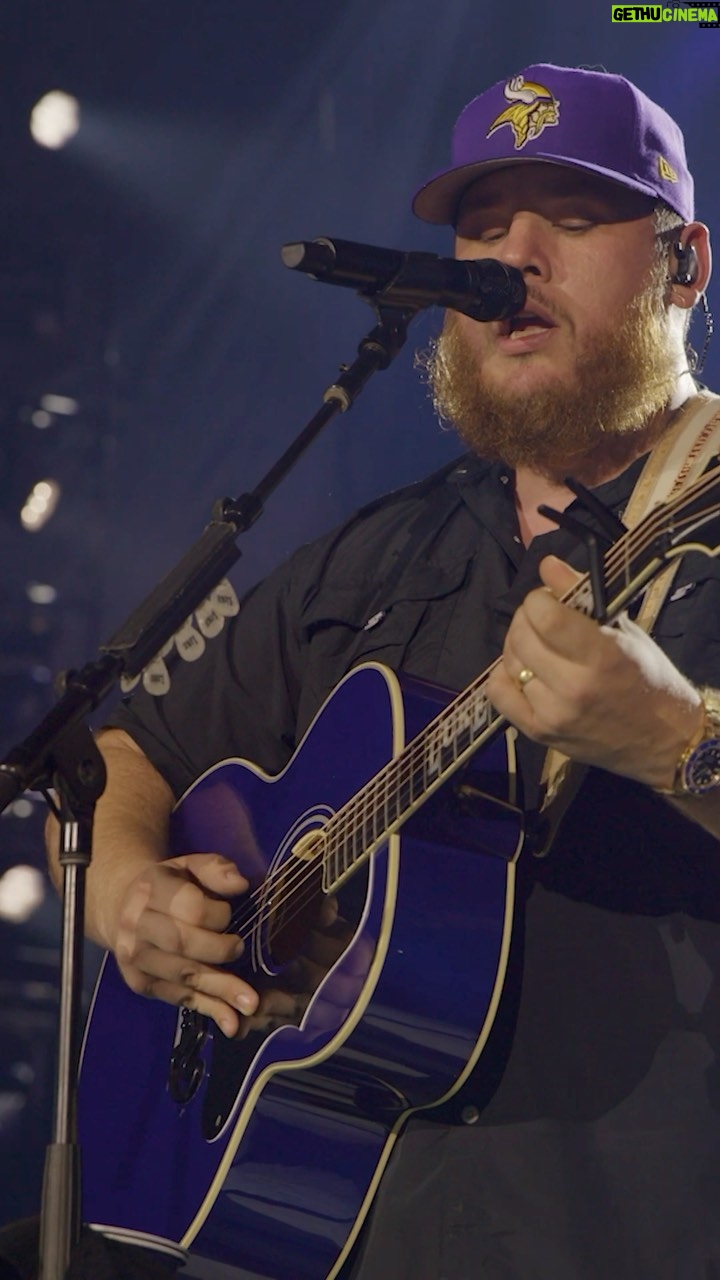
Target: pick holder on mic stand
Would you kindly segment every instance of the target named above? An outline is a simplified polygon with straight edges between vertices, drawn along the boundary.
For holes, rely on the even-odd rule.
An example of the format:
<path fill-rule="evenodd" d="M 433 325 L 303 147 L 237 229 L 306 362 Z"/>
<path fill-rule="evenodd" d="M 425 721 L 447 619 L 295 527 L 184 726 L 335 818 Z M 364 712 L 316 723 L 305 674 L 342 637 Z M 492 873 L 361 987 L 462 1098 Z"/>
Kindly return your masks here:
<path fill-rule="evenodd" d="M 213 506 L 212 519 L 194 545 L 103 646 L 98 659 L 61 676 L 61 698 L 24 741 L 12 748 L 0 765 L 0 813 L 25 789 L 41 789 L 60 821 L 60 862 L 63 872 L 63 896 L 58 1053 L 53 1140 L 47 1149 L 41 1211 L 39 1280 L 64 1280 L 81 1227 L 81 1174 L 77 1127 L 77 1082 L 81 1033 L 82 955 L 86 872 L 91 860 L 94 808 L 105 787 L 105 765 L 84 718 L 100 704 L 122 678 L 138 676 L 242 555 L 234 540 L 253 525 L 263 511 L 265 501 L 328 422 L 339 412 L 347 412 L 373 373 L 387 368 L 404 345 L 409 322 L 427 303 L 409 301 L 407 305 L 384 305 L 382 289 L 373 294 L 365 290 L 361 295 L 374 306 L 379 322 L 359 344 L 357 357 L 325 391 L 322 406 L 253 491 L 234 498 L 219 499 Z M 52 786 L 60 798 L 59 808 L 48 794 Z"/>

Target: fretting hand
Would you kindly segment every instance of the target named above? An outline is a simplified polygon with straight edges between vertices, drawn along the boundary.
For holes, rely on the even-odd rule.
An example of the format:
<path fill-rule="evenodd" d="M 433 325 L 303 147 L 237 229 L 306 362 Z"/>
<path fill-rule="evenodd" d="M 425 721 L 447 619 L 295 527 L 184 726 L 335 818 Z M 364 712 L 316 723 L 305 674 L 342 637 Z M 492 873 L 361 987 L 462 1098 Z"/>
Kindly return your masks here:
<path fill-rule="evenodd" d="M 543 586 L 530 592 L 515 613 L 506 638 L 502 660 L 490 678 L 488 692 L 493 705 L 525 735 L 576 760 L 622 774 L 655 787 L 670 787 L 680 755 L 702 721 L 702 707 L 698 692 L 645 633 L 625 617 L 619 625 L 602 626 L 559 599 L 579 579 L 574 569 L 551 555 L 540 563 Z"/>

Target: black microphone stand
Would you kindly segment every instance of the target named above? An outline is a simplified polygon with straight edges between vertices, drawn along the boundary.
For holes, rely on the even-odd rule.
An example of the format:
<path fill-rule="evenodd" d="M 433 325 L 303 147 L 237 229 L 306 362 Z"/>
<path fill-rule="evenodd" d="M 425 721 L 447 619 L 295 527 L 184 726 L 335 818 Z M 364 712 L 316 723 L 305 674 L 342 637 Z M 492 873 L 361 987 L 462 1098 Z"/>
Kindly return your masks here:
<path fill-rule="evenodd" d="M 214 589 L 242 554 L 234 539 L 253 525 L 264 510 L 264 503 L 324 427 L 337 413 L 348 411 L 373 373 L 387 368 L 406 342 L 408 324 L 422 306 L 385 306 L 380 295 L 364 296 L 376 310 L 378 323 L 360 343 L 357 357 L 325 391 L 322 406 L 255 488 L 235 499 L 221 498 L 213 505 L 211 522 L 179 562 L 100 649 L 101 657 L 61 677 L 61 698 L 23 741 L 11 749 L 0 765 L 0 813 L 25 789 L 42 789 L 60 822 L 60 862 L 63 873 L 63 901 L 57 1074 L 53 1139 L 46 1153 L 41 1212 L 39 1280 L 64 1280 L 81 1228 L 80 1155 L 77 1137 L 77 1082 L 81 1037 L 82 949 L 86 871 L 91 859 L 94 808 L 105 786 L 105 766 L 85 719 L 123 678 L 132 679 L 140 673 Z M 49 795 L 50 787 L 59 795 L 59 806 Z"/>

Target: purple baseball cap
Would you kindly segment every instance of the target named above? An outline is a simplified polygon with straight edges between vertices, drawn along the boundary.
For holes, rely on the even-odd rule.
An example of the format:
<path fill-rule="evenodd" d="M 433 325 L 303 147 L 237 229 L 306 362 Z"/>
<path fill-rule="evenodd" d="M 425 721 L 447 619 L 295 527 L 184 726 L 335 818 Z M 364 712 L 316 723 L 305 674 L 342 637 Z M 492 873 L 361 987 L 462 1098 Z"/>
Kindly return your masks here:
<path fill-rule="evenodd" d="M 419 217 L 431 223 L 454 225 L 461 196 L 477 178 L 496 169 L 530 161 L 560 164 L 589 171 L 646 195 L 663 200 L 687 222 L 694 218 L 693 179 L 688 169 L 682 132 L 669 115 L 624 77 L 604 72 L 537 64 L 498 83 L 471 101 L 458 117 L 452 138 L 452 167 L 436 175 L 415 193 L 412 208 Z"/>

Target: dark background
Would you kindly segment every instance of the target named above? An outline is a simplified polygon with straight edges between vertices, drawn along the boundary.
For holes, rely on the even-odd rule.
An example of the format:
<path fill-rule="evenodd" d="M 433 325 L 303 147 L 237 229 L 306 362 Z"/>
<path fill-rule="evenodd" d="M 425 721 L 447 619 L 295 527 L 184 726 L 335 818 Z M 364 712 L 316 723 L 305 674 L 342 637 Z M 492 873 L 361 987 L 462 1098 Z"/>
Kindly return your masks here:
<path fill-rule="evenodd" d="M 610 3 L 482 5 L 473 0 L 142 0 L 3 1 L 0 11 L 0 490 L 0 750 L 25 734 L 52 699 L 51 674 L 86 660 L 206 523 L 214 497 L 251 488 L 320 402 L 321 394 L 372 322 L 370 310 L 346 291 L 327 289 L 284 270 L 278 254 L 282 242 L 327 235 L 449 253 L 450 236 L 413 220 L 408 199 L 418 184 L 446 162 L 450 127 L 461 106 L 484 87 L 536 60 L 599 66 L 627 75 L 669 110 L 683 126 L 698 189 L 698 216 L 713 225 L 720 203 L 718 144 L 720 33 L 684 24 L 613 26 Z M 0 1223 L 36 1207 L 43 1145 L 50 1123 L 58 928 L 55 898 L 39 877 L 42 805 L 32 796 L 0 819 Z M 408 348 L 388 374 L 377 378 L 350 416 L 336 421 L 269 504 L 264 521 L 245 540 L 236 585 L 247 586 L 293 548 L 378 493 L 422 475 L 458 451 L 454 439 L 437 425 L 411 358 L 438 325 L 437 312 L 414 323 Z M 27 118 L 36 99 L 54 87 L 77 95 L 84 115 L 78 137 L 60 152 L 43 151 L 30 138 Z M 58 510 L 39 533 L 22 530 L 18 512 L 33 482 L 51 476 L 63 486 Z M 38 428 L 32 418 L 46 393 L 73 396 L 81 410 Z M 36 908 L 18 920 L 17 867 L 35 868 Z M 33 583 L 54 588 L 53 603 L 32 602 Z M 707 380 L 718 385 L 719 345 L 707 362 Z"/>

